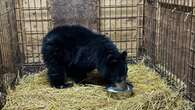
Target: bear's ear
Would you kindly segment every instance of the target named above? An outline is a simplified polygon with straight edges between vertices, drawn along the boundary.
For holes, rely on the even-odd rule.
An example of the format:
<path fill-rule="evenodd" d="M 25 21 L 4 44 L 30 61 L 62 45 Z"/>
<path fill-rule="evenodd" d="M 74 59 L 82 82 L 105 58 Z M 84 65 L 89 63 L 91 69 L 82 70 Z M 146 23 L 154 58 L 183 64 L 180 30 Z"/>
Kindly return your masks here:
<path fill-rule="evenodd" d="M 122 57 L 125 61 L 127 57 L 127 51 L 123 51 L 121 54 Z"/>

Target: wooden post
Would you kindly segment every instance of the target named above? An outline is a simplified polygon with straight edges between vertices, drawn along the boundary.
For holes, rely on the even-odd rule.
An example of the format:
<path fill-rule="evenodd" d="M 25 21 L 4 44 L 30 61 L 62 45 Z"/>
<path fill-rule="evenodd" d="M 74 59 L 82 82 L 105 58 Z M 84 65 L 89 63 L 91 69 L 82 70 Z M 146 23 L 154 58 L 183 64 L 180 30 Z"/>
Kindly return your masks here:
<path fill-rule="evenodd" d="M 94 31 L 96 31 L 98 30 L 97 23 L 97 6 L 96 8 L 97 3 L 96 0 L 52 0 L 51 7 L 52 18 L 54 22 L 54 27 L 66 24 L 72 25 L 73 24 L 79 24 L 85 26 Z"/>

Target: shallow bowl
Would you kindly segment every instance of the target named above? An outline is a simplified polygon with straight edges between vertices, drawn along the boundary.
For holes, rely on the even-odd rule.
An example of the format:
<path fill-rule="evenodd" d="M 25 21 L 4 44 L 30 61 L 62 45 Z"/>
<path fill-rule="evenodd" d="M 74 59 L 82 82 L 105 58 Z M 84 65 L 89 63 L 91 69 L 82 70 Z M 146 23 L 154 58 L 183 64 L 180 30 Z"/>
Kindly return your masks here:
<path fill-rule="evenodd" d="M 125 90 L 121 90 L 115 87 L 110 86 L 112 87 L 107 87 L 106 90 L 107 88 L 107 92 L 109 96 L 115 99 L 124 99 L 128 98 L 133 95 L 133 86 L 128 84 L 127 83 L 127 88 Z"/>

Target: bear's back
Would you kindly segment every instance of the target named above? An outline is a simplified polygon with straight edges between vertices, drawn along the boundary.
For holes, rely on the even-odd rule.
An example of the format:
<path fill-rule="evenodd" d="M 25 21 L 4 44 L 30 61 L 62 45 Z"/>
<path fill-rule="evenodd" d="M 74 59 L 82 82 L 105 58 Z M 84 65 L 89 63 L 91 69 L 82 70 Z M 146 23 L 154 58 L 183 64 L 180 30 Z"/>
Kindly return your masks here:
<path fill-rule="evenodd" d="M 90 48 L 91 51 L 95 51 L 101 54 L 103 53 L 106 54 L 109 50 L 117 52 L 118 50 L 111 40 L 103 35 L 96 33 L 95 33 L 84 27 L 77 25 L 66 25 L 58 27 L 55 28 L 47 34 L 43 41 L 43 45 L 52 45 L 52 47 L 56 47 L 58 48 L 65 49 L 70 52 L 73 53 L 77 52 L 80 48 Z M 107 51 L 106 53 L 104 52 Z"/>
<path fill-rule="evenodd" d="M 54 28 L 54 29 L 47 34 L 45 40 L 46 38 L 46 42 L 53 42 L 53 44 L 57 44 L 56 43 L 60 45 L 60 44 L 65 45 L 67 44 L 67 46 L 82 46 L 94 41 L 95 39 L 97 43 L 97 39 L 101 39 L 102 35 L 101 35 L 94 33 L 88 29 L 78 25 L 68 26 L 70 25 L 64 25 L 66 26 L 62 26 Z"/>

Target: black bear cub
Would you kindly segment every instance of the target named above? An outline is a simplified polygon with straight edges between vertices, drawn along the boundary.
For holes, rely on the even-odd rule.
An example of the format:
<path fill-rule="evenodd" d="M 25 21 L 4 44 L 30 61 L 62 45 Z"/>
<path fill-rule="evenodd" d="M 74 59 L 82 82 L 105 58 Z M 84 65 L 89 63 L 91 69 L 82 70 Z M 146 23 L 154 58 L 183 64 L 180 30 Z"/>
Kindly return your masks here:
<path fill-rule="evenodd" d="M 43 40 L 42 53 L 44 62 L 48 70 L 48 78 L 51 86 L 58 88 L 66 88 L 72 85 L 66 82 L 67 78 L 71 78 L 77 83 L 86 78 L 88 72 L 93 71 L 91 70 L 97 69 L 101 77 L 105 80 L 110 84 L 118 83 L 126 81 L 127 73 L 127 61 L 126 63 L 127 51 L 120 53 L 117 48 L 109 38 L 97 33 L 92 32 L 88 29 L 78 25 L 74 25 L 70 26 L 66 25 L 64 26 L 56 27 L 45 36 Z"/>

